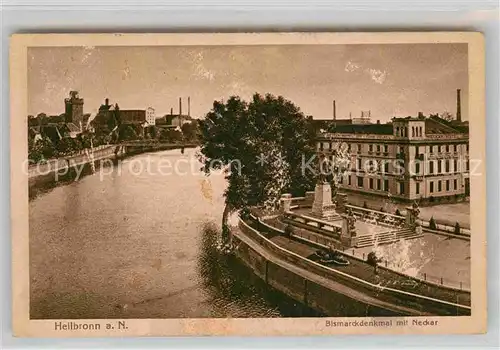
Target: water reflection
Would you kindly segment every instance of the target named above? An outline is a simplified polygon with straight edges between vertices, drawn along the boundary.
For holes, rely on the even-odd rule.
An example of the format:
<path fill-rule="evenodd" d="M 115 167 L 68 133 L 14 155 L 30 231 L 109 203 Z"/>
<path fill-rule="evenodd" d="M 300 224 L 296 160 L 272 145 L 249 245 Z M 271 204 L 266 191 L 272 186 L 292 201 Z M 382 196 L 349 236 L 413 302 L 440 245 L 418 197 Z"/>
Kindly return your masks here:
<path fill-rule="evenodd" d="M 216 227 L 210 224 L 204 224 L 202 231 L 201 249 L 198 259 L 198 270 L 201 277 L 203 286 L 210 295 L 210 302 L 214 309 L 212 317 L 313 317 L 322 315 L 297 302 L 283 294 L 269 287 L 234 256 L 221 254 L 216 250 L 216 240 L 218 233 Z"/>

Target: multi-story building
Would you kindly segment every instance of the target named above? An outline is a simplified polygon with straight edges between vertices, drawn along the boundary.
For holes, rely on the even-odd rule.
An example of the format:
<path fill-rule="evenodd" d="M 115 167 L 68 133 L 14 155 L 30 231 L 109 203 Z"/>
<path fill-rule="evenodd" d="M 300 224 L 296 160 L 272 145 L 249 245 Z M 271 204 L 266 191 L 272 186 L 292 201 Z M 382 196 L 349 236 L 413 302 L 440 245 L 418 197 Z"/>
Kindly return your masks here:
<path fill-rule="evenodd" d="M 151 107 L 148 107 L 146 110 L 146 122 L 147 122 L 149 126 L 153 126 L 156 124 L 156 120 L 155 109 Z"/>
<path fill-rule="evenodd" d="M 339 125 L 329 132 L 320 133 L 317 142 L 317 150 L 319 154 L 332 158 L 332 152 L 339 144 L 346 143 L 351 159 L 351 169 L 339 181 L 342 189 L 376 195 L 387 196 L 389 192 L 393 198 L 405 201 L 422 200 L 431 202 L 441 197 L 454 198 L 466 196 L 470 193 L 469 170 L 469 138 L 467 125 L 459 120 L 450 122 L 435 116 L 425 117 L 420 112 L 418 117 L 393 118 L 391 122 L 384 124 L 355 124 Z"/>

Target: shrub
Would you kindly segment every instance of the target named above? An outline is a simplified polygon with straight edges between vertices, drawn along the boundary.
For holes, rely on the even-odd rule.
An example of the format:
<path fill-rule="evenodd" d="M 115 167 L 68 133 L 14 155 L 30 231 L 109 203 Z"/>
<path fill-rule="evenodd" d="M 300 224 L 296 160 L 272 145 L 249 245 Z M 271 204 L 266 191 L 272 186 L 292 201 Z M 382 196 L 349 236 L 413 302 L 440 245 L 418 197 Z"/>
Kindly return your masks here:
<path fill-rule="evenodd" d="M 431 219 L 429 221 L 429 228 L 433 230 L 437 229 L 436 228 L 436 223 L 434 218 L 432 216 Z"/>
<path fill-rule="evenodd" d="M 379 259 L 374 251 L 371 251 L 367 256 L 367 263 L 372 266 L 377 266 L 379 261 Z"/>
<path fill-rule="evenodd" d="M 454 229 L 454 233 L 456 234 L 460 234 L 460 226 L 458 222 L 456 222 Z"/>

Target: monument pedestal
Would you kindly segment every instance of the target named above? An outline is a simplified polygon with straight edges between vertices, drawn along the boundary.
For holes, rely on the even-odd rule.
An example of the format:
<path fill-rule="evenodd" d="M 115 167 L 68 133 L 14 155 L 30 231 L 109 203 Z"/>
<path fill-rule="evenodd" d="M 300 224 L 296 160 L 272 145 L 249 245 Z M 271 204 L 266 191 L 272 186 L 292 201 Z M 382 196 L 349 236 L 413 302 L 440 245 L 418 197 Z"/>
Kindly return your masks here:
<path fill-rule="evenodd" d="M 312 214 L 324 218 L 330 217 L 336 215 L 335 206 L 332 201 L 332 193 L 330 184 L 326 183 L 318 183 L 315 188 L 314 201 L 312 207 Z"/>

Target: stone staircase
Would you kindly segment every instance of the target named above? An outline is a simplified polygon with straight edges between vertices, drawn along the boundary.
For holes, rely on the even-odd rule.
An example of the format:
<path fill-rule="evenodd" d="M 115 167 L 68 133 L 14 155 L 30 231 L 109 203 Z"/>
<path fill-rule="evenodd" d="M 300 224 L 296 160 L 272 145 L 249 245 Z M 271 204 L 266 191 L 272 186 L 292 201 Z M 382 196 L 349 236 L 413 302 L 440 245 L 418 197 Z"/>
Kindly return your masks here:
<path fill-rule="evenodd" d="M 418 238 L 424 235 L 415 233 L 413 229 L 407 228 L 403 228 L 390 231 L 383 232 L 377 233 L 373 235 L 368 235 L 358 236 L 358 240 L 356 246 L 356 248 L 371 246 L 375 245 L 376 242 L 378 245 L 383 244 L 387 244 L 395 242 L 404 239 L 404 240 Z"/>

